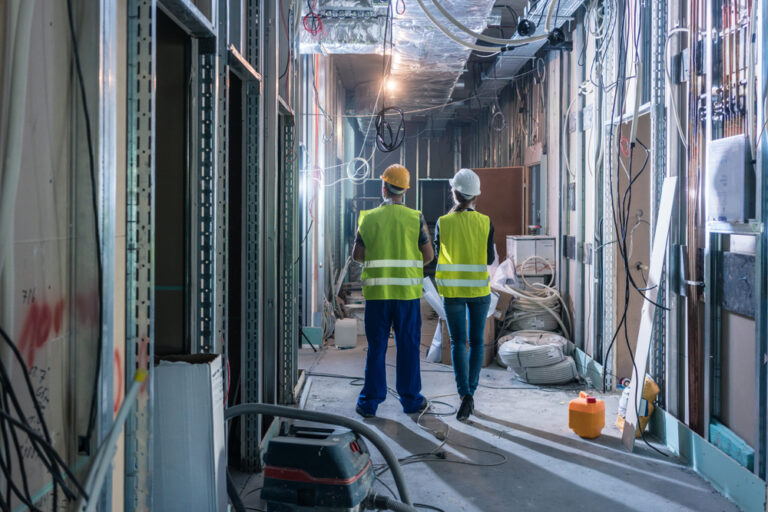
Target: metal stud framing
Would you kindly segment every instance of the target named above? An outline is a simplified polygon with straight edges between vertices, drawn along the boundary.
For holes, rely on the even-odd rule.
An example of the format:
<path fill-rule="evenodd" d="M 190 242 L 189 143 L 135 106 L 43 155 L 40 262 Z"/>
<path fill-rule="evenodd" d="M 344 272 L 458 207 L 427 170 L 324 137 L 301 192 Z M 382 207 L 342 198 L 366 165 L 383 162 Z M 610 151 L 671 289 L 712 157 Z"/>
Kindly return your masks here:
<path fill-rule="evenodd" d="M 282 270 L 281 289 L 281 307 L 282 311 L 281 334 L 281 345 L 279 351 L 280 367 L 278 401 L 284 404 L 294 403 L 293 388 L 297 379 L 298 315 L 298 250 L 297 243 L 298 215 L 297 207 L 298 197 L 294 142 L 295 126 L 293 114 L 281 109 L 280 122 L 280 159 L 281 201 L 285 208 L 282 218 L 282 244 L 280 257 Z"/>
<path fill-rule="evenodd" d="M 153 398 L 151 394 L 154 345 L 154 253 L 155 85 L 156 0 L 128 0 L 128 70 L 126 216 L 126 366 L 130 374 L 139 367 L 150 371 L 150 378 L 138 397 L 133 414 L 126 425 L 125 492 L 125 510 L 151 511 L 152 423 Z"/>
<path fill-rule="evenodd" d="M 260 320 L 261 310 L 261 281 L 260 277 L 261 247 L 259 235 L 260 217 L 260 186 L 261 176 L 259 137 L 259 124 L 260 82 L 248 80 L 245 84 L 245 143 L 244 191 L 243 207 L 245 211 L 243 230 L 245 258 L 243 275 L 244 279 L 243 319 L 244 323 L 243 341 L 242 376 L 243 402 L 260 402 L 262 398 L 261 373 L 262 350 L 261 348 L 262 328 Z M 249 415 L 242 417 L 242 450 L 241 457 L 244 467 L 251 470 L 257 469 L 260 465 L 259 448 L 261 429 L 260 416 Z"/>
<path fill-rule="evenodd" d="M 195 344 L 193 346 L 198 352 L 207 353 L 215 350 L 214 332 L 215 302 L 215 262 L 216 258 L 215 243 L 215 226 L 216 171 L 214 154 L 216 70 L 215 53 L 206 53 L 201 50 L 198 54 L 197 79 L 197 135 L 196 158 L 197 164 L 196 197 L 197 221 L 195 232 L 192 273 L 195 284 L 194 303 L 195 310 L 193 332 Z"/>
<path fill-rule="evenodd" d="M 756 339 L 755 368 L 756 381 L 755 406 L 755 461 L 754 472 L 765 481 L 768 477 L 768 314 L 768 304 L 766 300 L 768 293 L 768 234 L 764 228 L 757 237 L 756 256 L 755 296 L 761 298 L 755 309 Z M 763 228 L 768 222 L 768 145 L 765 132 L 760 129 L 766 124 L 765 109 L 758 108 L 756 112 L 756 126 L 758 135 L 756 157 L 756 208 L 757 220 Z M 757 98 L 757 105 L 765 105 L 768 100 L 768 78 L 765 74 L 768 70 L 768 31 L 765 27 L 768 13 L 768 1 L 762 0 L 752 4 L 757 11 L 758 18 L 757 27 L 762 27 L 755 42 L 755 53 L 758 57 L 756 74 L 757 80 L 756 94 Z"/>
<path fill-rule="evenodd" d="M 652 2 L 651 9 L 652 22 L 651 41 L 651 58 L 652 62 L 651 75 L 652 86 L 651 97 L 651 132 L 652 176 L 652 195 L 651 210 L 652 226 L 656 224 L 663 181 L 666 174 L 666 140 L 664 42 L 666 40 L 667 4 L 662 2 Z M 653 331 L 653 351 L 649 371 L 658 384 L 663 387 L 665 375 L 665 317 L 664 310 L 655 312 Z M 668 271 L 664 271 L 659 284 L 658 299 L 663 306 L 667 301 L 666 291 Z M 669 255 L 672 251 L 667 251 L 666 268 L 669 269 Z M 659 399 L 663 406 L 665 393 L 659 394 Z"/>
<path fill-rule="evenodd" d="M 214 347 L 219 342 L 223 343 L 227 339 L 228 325 L 227 321 L 228 313 L 228 268 L 227 264 L 229 251 L 227 234 L 228 230 L 228 216 L 227 212 L 228 194 L 228 125 L 227 48 L 227 2 L 220 2 L 218 6 L 218 37 L 216 43 L 216 102 L 215 111 L 216 127 L 215 131 L 216 157 L 216 188 L 215 235 L 216 243 L 214 264 L 215 268 L 215 297 L 214 330 L 215 334 Z M 218 352 L 228 354 L 228 347 L 222 347 Z"/>

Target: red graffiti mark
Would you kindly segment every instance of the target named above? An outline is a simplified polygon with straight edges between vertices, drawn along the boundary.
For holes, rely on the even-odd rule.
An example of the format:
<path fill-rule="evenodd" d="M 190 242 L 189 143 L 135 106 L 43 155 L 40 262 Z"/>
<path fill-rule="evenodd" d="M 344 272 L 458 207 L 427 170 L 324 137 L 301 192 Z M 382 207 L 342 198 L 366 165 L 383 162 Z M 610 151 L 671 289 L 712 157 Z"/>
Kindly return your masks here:
<path fill-rule="evenodd" d="M 22 326 L 21 334 L 19 337 L 18 346 L 27 363 L 28 367 L 33 367 L 37 351 L 45 345 L 52 335 L 59 335 L 63 323 L 64 301 L 60 300 L 52 306 L 47 303 L 33 302 L 30 306 Z"/>
<path fill-rule="evenodd" d="M 114 354 L 114 396 L 113 400 L 114 404 L 113 409 L 113 414 L 117 414 L 122 403 L 123 397 L 123 388 L 124 382 L 123 373 L 122 358 L 118 349 L 115 349 Z"/>
<path fill-rule="evenodd" d="M 64 327 L 67 304 L 63 298 L 53 302 L 43 302 L 32 299 L 23 322 L 21 332 L 18 338 L 18 346 L 29 368 L 34 365 L 37 352 L 51 339 L 61 334 Z M 74 300 L 78 319 L 82 325 L 95 325 L 98 321 L 98 295 L 94 292 L 77 294 Z"/>

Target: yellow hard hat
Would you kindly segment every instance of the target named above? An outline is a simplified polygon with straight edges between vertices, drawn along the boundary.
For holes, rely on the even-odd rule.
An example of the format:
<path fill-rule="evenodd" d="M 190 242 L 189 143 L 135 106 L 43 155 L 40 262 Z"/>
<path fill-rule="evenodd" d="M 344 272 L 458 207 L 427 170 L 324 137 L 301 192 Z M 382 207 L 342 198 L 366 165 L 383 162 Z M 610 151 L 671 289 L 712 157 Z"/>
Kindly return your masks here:
<path fill-rule="evenodd" d="M 381 177 L 382 180 L 396 187 L 404 189 L 408 189 L 410 185 L 410 173 L 405 167 L 399 164 L 392 164 L 385 170 Z"/>

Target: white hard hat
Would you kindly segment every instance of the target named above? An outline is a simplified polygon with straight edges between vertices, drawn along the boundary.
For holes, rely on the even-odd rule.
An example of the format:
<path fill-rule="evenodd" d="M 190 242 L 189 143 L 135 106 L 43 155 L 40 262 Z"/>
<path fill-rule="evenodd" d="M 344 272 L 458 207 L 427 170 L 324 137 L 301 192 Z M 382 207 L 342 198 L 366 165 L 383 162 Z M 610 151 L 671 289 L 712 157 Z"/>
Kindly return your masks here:
<path fill-rule="evenodd" d="M 466 196 L 474 197 L 480 195 L 481 191 L 480 184 L 480 180 L 477 174 L 470 169 L 462 168 L 456 174 L 449 182 L 450 186 L 455 190 Z"/>

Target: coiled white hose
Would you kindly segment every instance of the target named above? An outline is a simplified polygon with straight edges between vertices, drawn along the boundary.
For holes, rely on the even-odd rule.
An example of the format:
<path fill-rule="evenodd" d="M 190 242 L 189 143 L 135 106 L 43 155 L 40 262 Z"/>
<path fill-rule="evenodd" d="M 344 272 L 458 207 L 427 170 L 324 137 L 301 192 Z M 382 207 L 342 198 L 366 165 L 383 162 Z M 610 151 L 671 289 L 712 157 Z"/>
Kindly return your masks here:
<path fill-rule="evenodd" d="M 570 331 L 563 322 L 559 313 L 560 308 L 565 311 L 567 317 L 568 308 L 559 292 L 552 286 L 554 278 L 554 270 L 550 262 L 541 256 L 530 256 L 520 265 L 525 268 L 531 261 L 540 260 L 551 270 L 551 279 L 549 284 L 535 283 L 529 283 L 525 280 L 525 276 L 520 276 L 529 289 L 523 290 L 506 285 L 500 285 L 506 291 L 517 298 L 511 307 L 513 311 L 510 322 L 515 321 L 514 312 L 518 311 L 528 314 L 527 318 L 531 319 L 535 315 L 548 314 L 557 322 L 566 338 L 570 339 Z"/>
<path fill-rule="evenodd" d="M 554 364 L 548 366 L 524 368 L 512 368 L 519 375 L 521 379 L 530 384 L 541 385 L 550 385 L 563 384 L 578 379 L 578 373 L 574 359 L 570 356 L 566 356 L 563 360 Z"/>
<path fill-rule="evenodd" d="M 570 342 L 561 336 L 551 332 L 535 330 L 528 330 L 513 333 L 502 337 L 498 342 L 498 353 L 497 357 L 502 366 L 511 367 L 516 370 L 520 368 L 531 368 L 548 366 L 559 362 L 572 352 L 572 347 Z"/>

